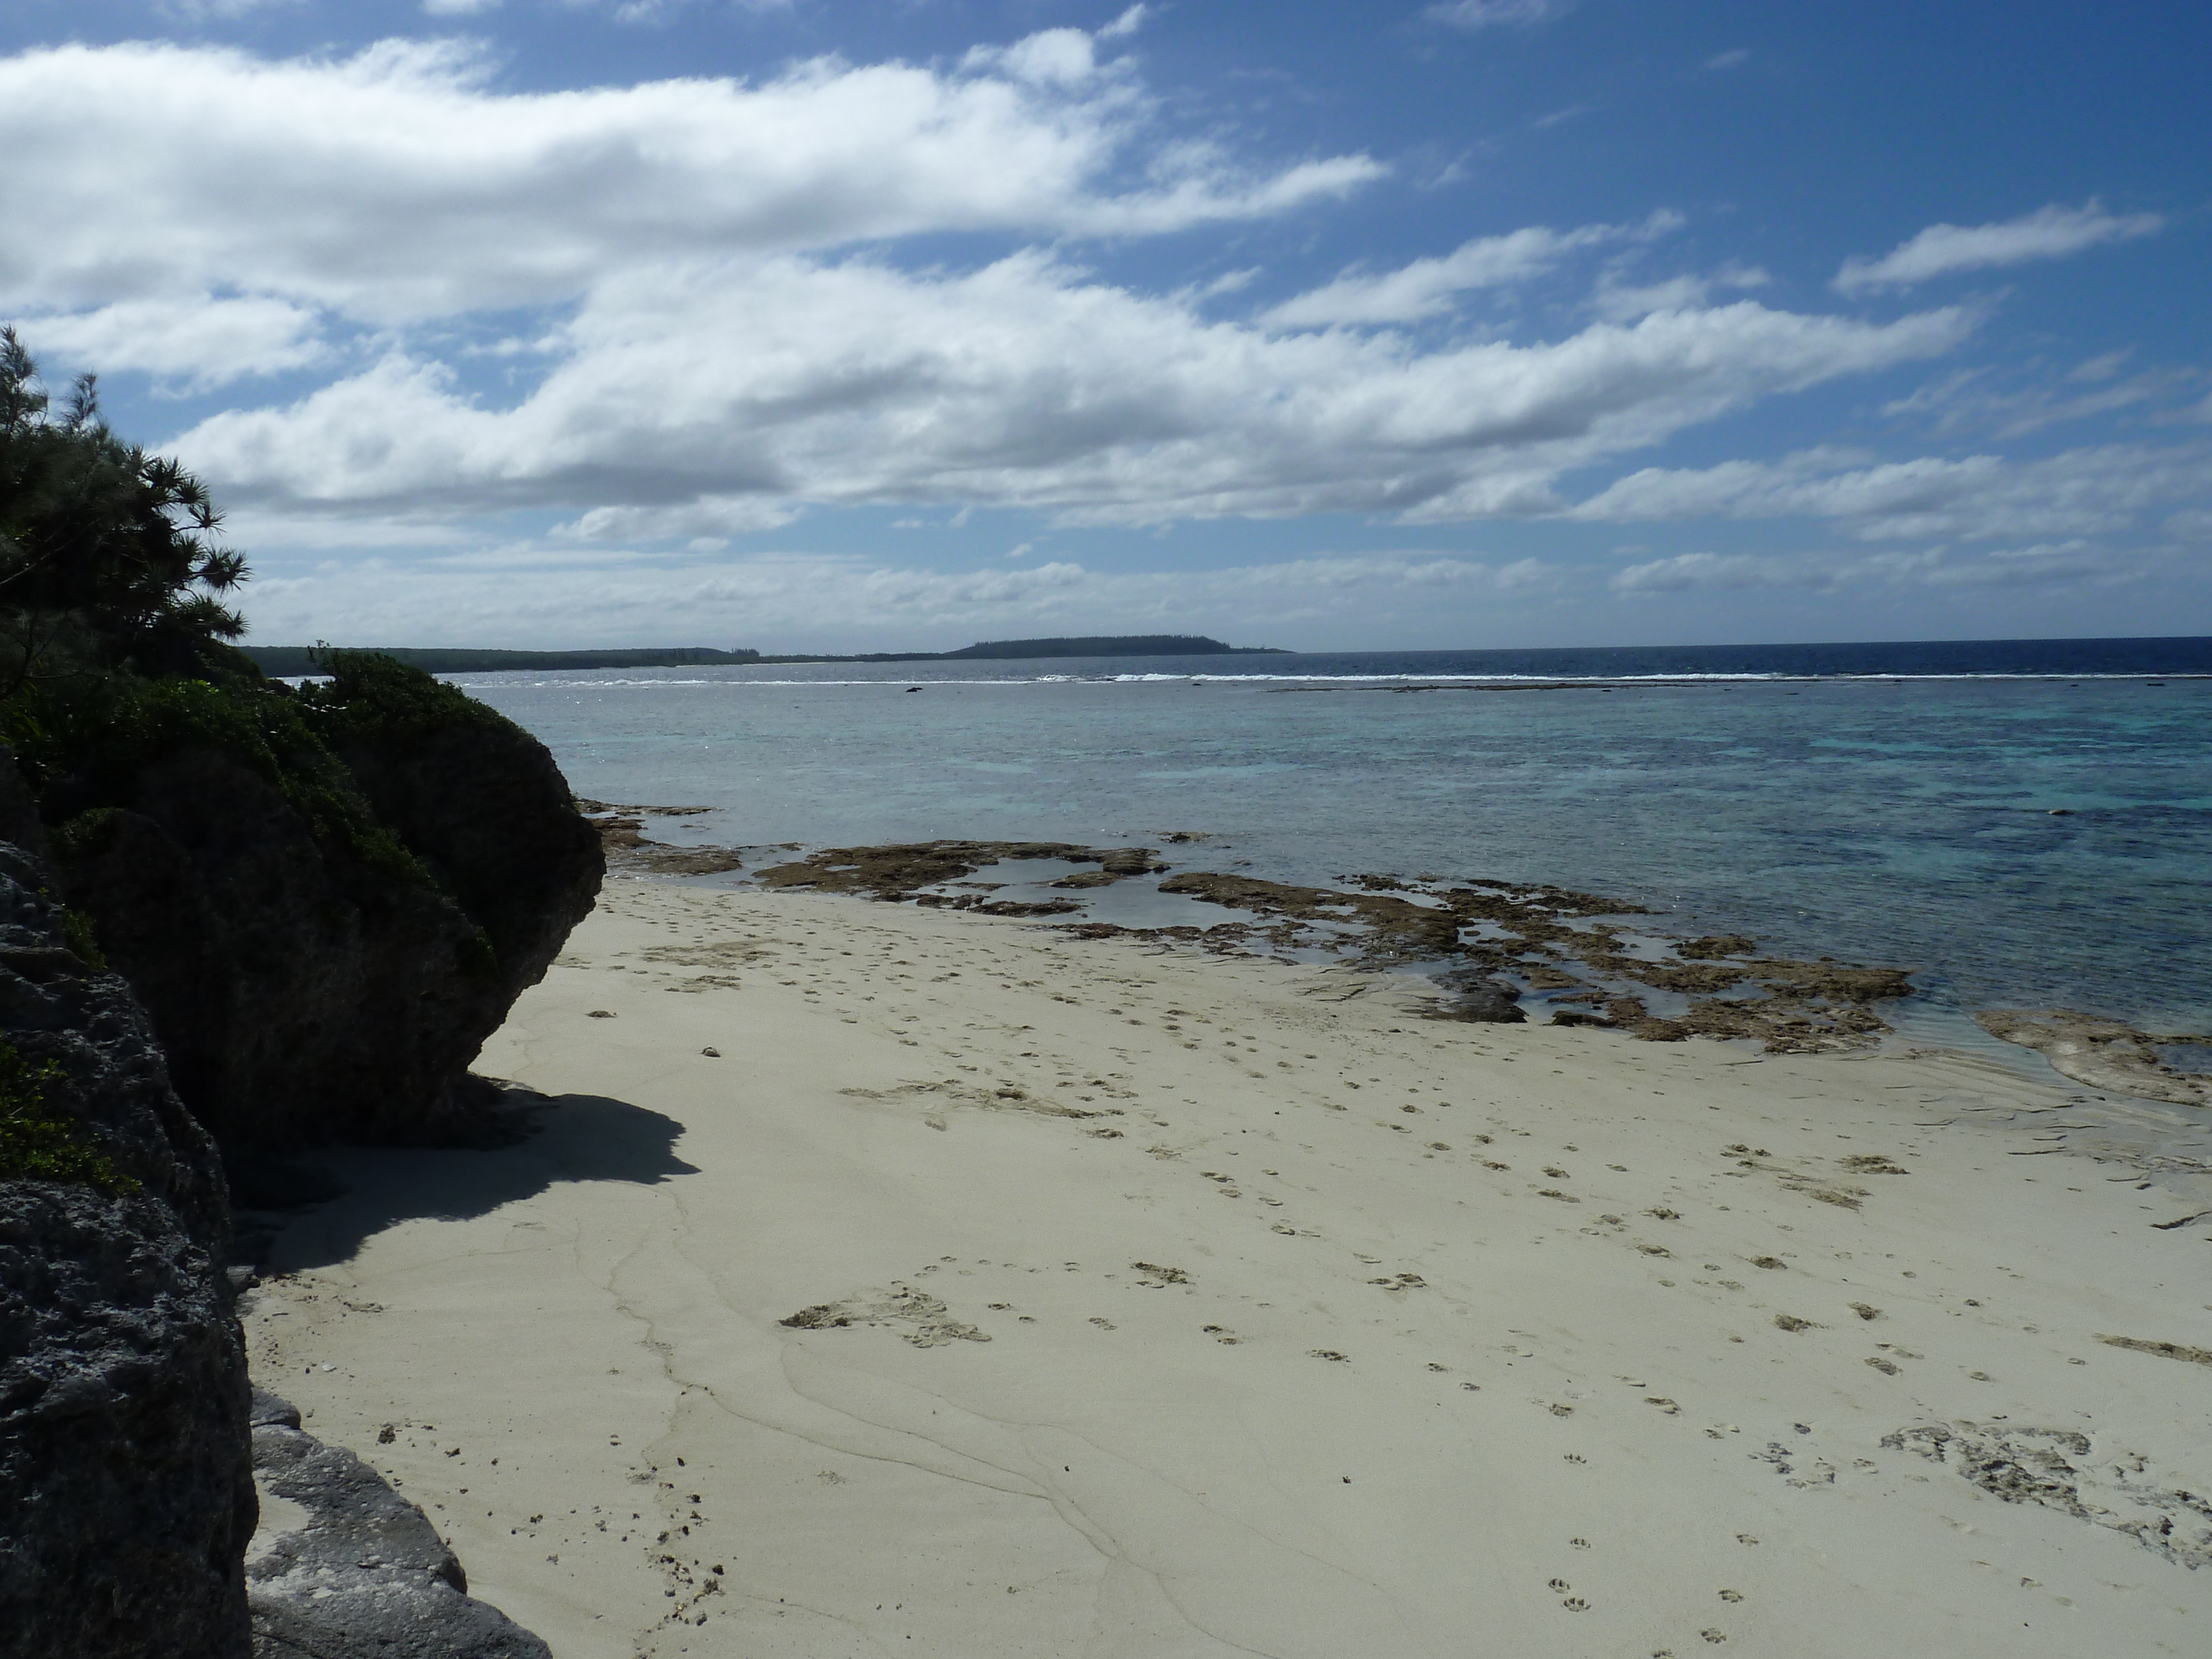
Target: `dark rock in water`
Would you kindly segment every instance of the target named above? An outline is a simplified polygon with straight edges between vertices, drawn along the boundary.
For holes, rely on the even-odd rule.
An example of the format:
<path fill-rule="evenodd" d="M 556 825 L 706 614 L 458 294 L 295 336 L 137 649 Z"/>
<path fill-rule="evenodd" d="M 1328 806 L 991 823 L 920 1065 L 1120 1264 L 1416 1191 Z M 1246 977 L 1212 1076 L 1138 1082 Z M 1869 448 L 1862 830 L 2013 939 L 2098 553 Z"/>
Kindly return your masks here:
<path fill-rule="evenodd" d="M 45 1659 L 245 1659 L 249 1633 L 241 1559 L 254 1524 L 245 1357 L 224 1266 L 228 1199 L 216 1146 L 175 1094 L 149 1022 L 119 976 L 93 971 L 71 948 L 66 916 L 40 893 L 52 878 L 15 846 L 0 847 L 0 1650 Z M 16 786 L 12 766 L 0 760 L 0 798 Z"/>
<path fill-rule="evenodd" d="M 1098 854 L 1102 872 L 1116 878 L 1163 872 L 1169 867 L 1158 859 L 1151 848 L 1139 847 L 1104 849 Z"/>
<path fill-rule="evenodd" d="M 253 1395 L 252 1459 L 255 1480 L 271 1500 L 246 1562 L 254 1659 L 550 1659 L 547 1644 L 489 1605 L 469 1597 L 463 1568 L 419 1507 L 402 1498 L 357 1455 L 303 1432 L 296 1409 L 257 1389 Z"/>
<path fill-rule="evenodd" d="M 1709 961 L 1729 956 L 1748 956 L 1757 949 L 1756 941 L 1747 936 L 1730 934 L 1706 936 L 1683 940 L 1675 948 L 1677 955 L 1686 960 Z"/>
<path fill-rule="evenodd" d="M 54 836 L 69 902 L 88 914 L 108 960 L 131 982 L 167 1052 L 177 1091 L 227 1150 L 307 1146 L 339 1139 L 465 1140 L 483 1131 L 482 1106 L 464 1083 L 468 1065 L 520 993 L 540 979 L 571 928 L 592 907 L 605 867 L 599 841 L 543 745 L 492 711 L 413 671 L 383 663 L 349 670 L 313 694 L 315 729 L 340 763 L 270 775 L 239 755 L 202 745 L 170 750 L 125 775 L 52 781 L 44 795 L 48 812 L 76 812 Z"/>
<path fill-rule="evenodd" d="M 628 807 L 579 799 L 577 809 L 591 815 L 609 866 L 663 875 L 698 875 L 722 873 L 743 868 L 743 858 L 735 849 L 714 844 L 681 844 L 665 842 L 644 835 L 644 816 L 681 817 L 712 811 L 710 807 Z"/>
<path fill-rule="evenodd" d="M 1445 995 L 1430 1018 L 1473 1023 L 1526 1023 L 1527 1014 L 1518 1005 L 1520 992 L 1513 986 L 1471 969 L 1460 969 L 1437 975 L 1437 982 Z"/>
<path fill-rule="evenodd" d="M 761 884 L 770 888 L 799 887 L 833 892 L 859 893 L 892 902 L 913 897 L 920 889 L 959 879 L 990 865 L 1007 860 L 1053 860 L 1100 865 L 1099 875 L 1114 878 L 1164 868 L 1148 848 L 1094 849 L 1070 843 L 951 841 L 818 850 L 802 861 L 773 866 L 758 872 Z"/>
<path fill-rule="evenodd" d="M 1364 932 L 1367 960 L 1374 964 L 1449 955 L 1456 949 L 1461 921 L 1452 911 L 1389 895 L 1341 891 L 1273 882 L 1224 872 L 1188 872 L 1161 883 L 1161 892 L 1184 895 L 1302 924 L 1322 923 Z"/>
<path fill-rule="evenodd" d="M 1054 880 L 1046 884 L 1056 889 L 1074 890 L 1089 890 L 1113 885 L 1121 879 L 1121 876 L 1102 869 L 1083 871 Z"/>

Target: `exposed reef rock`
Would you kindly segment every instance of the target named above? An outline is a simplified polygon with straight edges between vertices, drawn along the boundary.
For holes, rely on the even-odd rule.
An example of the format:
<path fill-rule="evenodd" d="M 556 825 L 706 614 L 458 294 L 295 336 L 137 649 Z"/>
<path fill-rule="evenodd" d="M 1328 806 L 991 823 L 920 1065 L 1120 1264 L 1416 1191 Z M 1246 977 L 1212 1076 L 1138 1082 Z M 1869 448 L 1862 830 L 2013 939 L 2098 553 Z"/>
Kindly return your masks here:
<path fill-rule="evenodd" d="M 921 843 L 818 850 L 803 860 L 760 870 L 757 878 L 769 887 L 805 887 L 824 891 L 855 893 L 892 902 L 913 897 L 922 889 L 960 879 L 990 864 L 1010 860 L 1054 860 L 1100 865 L 1096 875 L 1115 878 L 1166 869 L 1148 848 L 1096 849 L 1067 843 L 1013 842 L 940 841 Z M 997 914 L 1056 914 L 1078 908 L 1071 902 L 994 912 L 988 902 L 961 906 Z"/>
<path fill-rule="evenodd" d="M 338 659 L 335 679 L 285 699 L 277 687 L 234 686 L 161 694 L 187 710 L 150 752 L 117 754 L 118 743 L 47 758 L 41 794 L 68 902 L 88 915 L 106 958 L 131 982 L 167 1050 L 178 1092 L 227 1150 L 300 1147 L 343 1138 L 383 1141 L 467 1139 L 483 1130 L 483 1103 L 466 1080 L 466 1067 L 520 993 L 540 979 L 570 929 L 591 908 L 605 866 L 596 831 L 580 815 L 547 750 L 520 728 L 456 690 L 383 659 Z M 219 702 L 224 696 L 276 730 L 258 744 Z"/>
<path fill-rule="evenodd" d="M 548 1645 L 491 1606 L 469 1596 L 463 1568 L 423 1513 L 351 1452 L 326 1445 L 301 1430 L 300 1413 L 288 1403 L 256 1389 L 252 1411 L 253 1477 L 265 1495 L 263 1523 L 246 1560 L 254 1659 L 551 1659 Z"/>
<path fill-rule="evenodd" d="M 1995 1037 L 2039 1051 L 2061 1074 L 2085 1085 L 2177 1104 L 2212 1106 L 2212 1077 L 2185 1073 L 2164 1062 L 2156 1045 L 2202 1039 L 2154 1036 L 2118 1022 L 2064 1010 L 1993 1010 L 1977 1014 L 1977 1021 Z"/>
<path fill-rule="evenodd" d="M 245 1356 L 224 1268 L 228 1201 L 216 1148 L 174 1092 L 149 1022 L 119 976 L 94 970 L 71 945 L 70 919 L 45 896 L 48 874 L 13 845 L 0 847 L 0 1650 L 43 1659 L 245 1659 L 249 1634 L 241 1557 L 254 1525 Z M 11 767 L 0 761 L 0 799 L 26 800 Z"/>
<path fill-rule="evenodd" d="M 1569 994 L 1555 1000 L 1599 1004 L 1555 1010 L 1552 1024 L 1620 1030 L 1645 1041 L 1674 1042 L 1694 1036 L 1756 1040 L 1771 1053 L 1863 1047 L 1887 1027 L 1869 1005 L 1911 994 L 1911 980 L 1900 970 L 1773 958 L 1731 959 L 1756 948 L 1753 941 L 1735 934 L 1695 939 L 1664 957 L 1631 948 L 1614 923 L 1589 919 L 1643 914 L 1644 907 L 1574 890 L 1487 881 L 1460 885 L 1372 874 L 1345 878 L 1363 890 L 1347 891 L 1271 882 L 1232 874 L 1194 872 L 1171 878 L 1160 889 L 1278 919 L 1266 936 L 1282 947 L 1352 941 L 1365 967 L 1454 958 L 1470 964 L 1442 975 L 1436 1018 L 1501 1021 L 1524 1020 L 1516 988 L 1497 975 L 1516 975 L 1535 990 Z M 1639 994 L 1593 985 L 1592 980 L 1623 981 L 1694 999 L 1679 1018 L 1655 1017 Z"/>
<path fill-rule="evenodd" d="M 577 809 L 589 816 L 599 835 L 609 868 L 654 875 L 690 876 L 724 873 L 743 868 L 743 857 L 733 848 L 715 845 L 685 845 L 660 842 L 644 834 L 646 817 L 690 817 L 713 811 L 708 806 L 656 806 L 614 804 L 580 798 L 575 803 Z"/>
<path fill-rule="evenodd" d="M 1398 897 L 1293 885 L 1220 872 L 1185 872 L 1161 884 L 1162 892 L 1176 893 L 1297 923 L 1343 923 L 1364 929 L 1369 941 L 1365 953 L 1375 963 L 1445 955 L 1456 949 L 1460 921 L 1451 911 Z"/>
<path fill-rule="evenodd" d="M 1872 1005 L 1912 994 L 1909 977 L 1899 969 L 1753 956 L 1757 942 L 1741 934 L 1710 935 L 1678 942 L 1625 936 L 1621 919 L 1649 913 L 1636 902 L 1556 885 L 1367 873 L 1342 876 L 1345 890 L 1276 882 L 1225 871 L 1186 871 L 1159 883 L 1157 890 L 1251 914 L 1253 922 L 1133 927 L 1081 916 L 1079 902 L 989 897 L 1000 884 L 963 879 L 1002 860 L 1057 860 L 1097 866 L 1044 884 L 1077 891 L 1165 869 L 1150 848 L 1097 849 L 1066 843 L 944 841 L 924 843 L 826 849 L 757 872 L 761 884 L 860 894 L 1004 916 L 1070 915 L 1070 929 L 1082 938 L 1128 937 L 1186 944 L 1221 953 L 1258 949 L 1331 953 L 1366 969 L 1448 963 L 1430 1018 L 1499 1024 L 1526 1021 L 1522 987 L 1548 999 L 1553 1024 L 1623 1030 L 1644 1041 L 1678 1042 L 1693 1036 L 1759 1041 L 1770 1053 L 1863 1048 L 1887 1029 Z M 1686 1001 L 1674 1016 L 1655 1014 L 1644 1000 L 1645 988 Z M 927 890 L 949 885 L 975 890 L 956 894 Z"/>
<path fill-rule="evenodd" d="M 1048 884 L 1055 888 L 1082 889 L 1109 886 L 1128 877 L 1165 871 L 1169 866 L 1158 860 L 1152 849 L 1140 847 L 1108 849 L 1095 854 L 1101 868 L 1069 876 Z"/>

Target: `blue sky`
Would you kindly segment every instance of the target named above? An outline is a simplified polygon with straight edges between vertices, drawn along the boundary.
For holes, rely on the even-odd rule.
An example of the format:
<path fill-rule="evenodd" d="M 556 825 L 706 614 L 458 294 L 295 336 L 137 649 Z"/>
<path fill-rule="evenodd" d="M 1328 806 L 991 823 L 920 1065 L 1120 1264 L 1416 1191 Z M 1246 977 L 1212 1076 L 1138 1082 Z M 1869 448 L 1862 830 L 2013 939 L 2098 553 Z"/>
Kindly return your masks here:
<path fill-rule="evenodd" d="M 2212 320 L 2207 320 L 2212 15 L 2201 7 L 1488 0 L 1394 5 L 955 0 L 17 0 L 0 21 L 0 301 L 55 377 L 97 368 L 117 428 L 182 455 L 214 484 L 257 571 L 247 611 L 264 642 L 723 645 L 860 650 L 1048 633 L 1184 630 L 1311 649 L 2212 633 Z"/>

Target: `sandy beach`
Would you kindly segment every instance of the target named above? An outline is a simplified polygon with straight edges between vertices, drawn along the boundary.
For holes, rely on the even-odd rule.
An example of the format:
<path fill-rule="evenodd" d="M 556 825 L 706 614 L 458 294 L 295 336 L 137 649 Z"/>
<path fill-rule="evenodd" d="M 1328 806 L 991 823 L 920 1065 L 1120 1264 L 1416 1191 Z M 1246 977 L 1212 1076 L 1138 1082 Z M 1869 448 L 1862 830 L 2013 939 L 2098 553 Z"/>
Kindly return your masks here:
<path fill-rule="evenodd" d="M 2052 1130 L 2075 1091 L 1961 1052 L 1762 1056 L 1742 1043 L 1640 1043 L 1613 1031 L 1432 1022 L 1422 983 L 848 898 L 617 880 L 477 1064 L 550 1097 L 536 1135 L 501 1152 L 352 1151 L 327 1155 L 351 1191 L 286 1224 L 245 1318 L 257 1376 L 398 1482 L 449 1537 L 481 1595 L 574 1659 L 651 1655 L 1198 1659 L 1202 1656 L 2199 1655 L 2212 1604 L 2212 1182 L 2089 1158 Z"/>

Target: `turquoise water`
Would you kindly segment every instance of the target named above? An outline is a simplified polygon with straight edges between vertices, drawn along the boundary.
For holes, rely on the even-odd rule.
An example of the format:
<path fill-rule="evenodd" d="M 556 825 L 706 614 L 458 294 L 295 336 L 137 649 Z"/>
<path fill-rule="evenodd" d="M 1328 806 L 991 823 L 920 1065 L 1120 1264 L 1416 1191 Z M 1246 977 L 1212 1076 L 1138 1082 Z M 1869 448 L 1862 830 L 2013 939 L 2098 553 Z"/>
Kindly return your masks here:
<path fill-rule="evenodd" d="M 1673 926 L 1752 933 L 1778 951 L 1909 966 L 1934 1012 L 1996 1006 L 2061 1006 L 2112 1015 L 2154 1031 L 2212 1033 L 2212 679 L 2152 679 L 2127 659 L 2051 665 L 2083 678 L 1886 678 L 1501 680 L 1492 661 L 1431 653 L 1418 658 L 829 665 L 463 677 L 461 683 L 547 741 L 579 793 L 624 802 L 714 806 L 669 838 L 815 846 L 951 837 L 1154 844 L 1177 830 L 1212 838 L 1171 853 L 1179 865 L 1324 884 L 1356 871 L 1561 883 L 1662 908 Z M 2185 653 L 2148 662 L 2172 675 L 2199 665 Z M 1642 673 L 1698 672 L 1692 653 Z"/>

